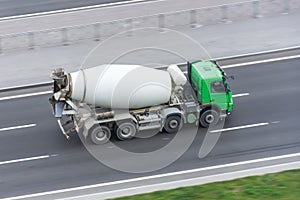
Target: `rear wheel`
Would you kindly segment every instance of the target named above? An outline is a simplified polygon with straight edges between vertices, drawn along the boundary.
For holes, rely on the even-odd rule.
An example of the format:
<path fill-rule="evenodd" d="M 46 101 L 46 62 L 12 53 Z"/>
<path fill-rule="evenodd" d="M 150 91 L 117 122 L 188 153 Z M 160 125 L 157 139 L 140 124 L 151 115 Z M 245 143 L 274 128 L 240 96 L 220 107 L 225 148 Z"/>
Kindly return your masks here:
<path fill-rule="evenodd" d="M 175 115 L 171 115 L 169 116 L 168 116 L 164 126 L 164 131 L 167 133 L 176 133 L 181 129 L 183 124 L 182 119 L 180 116 Z"/>
<path fill-rule="evenodd" d="M 214 126 L 218 123 L 219 119 L 219 113 L 217 111 L 213 110 L 207 110 L 203 112 L 200 117 L 200 123 L 202 127 L 207 128 L 210 126 Z"/>
<path fill-rule="evenodd" d="M 109 128 L 106 126 L 95 125 L 91 130 L 90 133 L 90 138 L 93 143 L 97 145 L 106 143 L 110 140 L 111 136 L 111 132 Z"/>
<path fill-rule="evenodd" d="M 116 127 L 115 133 L 118 139 L 124 141 L 122 140 L 127 140 L 131 139 L 136 135 L 137 131 L 135 124 L 132 122 L 121 122 L 117 124 Z"/>

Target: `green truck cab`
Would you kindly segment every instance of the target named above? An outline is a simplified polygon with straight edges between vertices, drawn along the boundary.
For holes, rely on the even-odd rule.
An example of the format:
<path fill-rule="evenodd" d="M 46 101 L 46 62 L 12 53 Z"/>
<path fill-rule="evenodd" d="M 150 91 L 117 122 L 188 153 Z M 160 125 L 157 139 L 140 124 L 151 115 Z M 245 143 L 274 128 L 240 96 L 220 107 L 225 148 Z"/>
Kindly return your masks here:
<path fill-rule="evenodd" d="M 232 112 L 233 106 L 232 92 L 229 87 L 227 83 L 227 75 L 219 66 L 216 61 L 196 61 L 194 62 L 188 62 L 188 78 L 191 85 L 199 102 L 201 110 L 200 115 L 200 126 L 206 127 L 213 126 L 217 124 L 219 120 L 224 118 Z"/>

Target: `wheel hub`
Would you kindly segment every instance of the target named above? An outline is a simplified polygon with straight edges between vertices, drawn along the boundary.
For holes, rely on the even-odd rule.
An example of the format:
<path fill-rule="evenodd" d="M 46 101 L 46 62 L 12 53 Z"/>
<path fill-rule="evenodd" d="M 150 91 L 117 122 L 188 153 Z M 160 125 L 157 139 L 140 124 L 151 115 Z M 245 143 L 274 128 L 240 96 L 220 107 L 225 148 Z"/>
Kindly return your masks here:
<path fill-rule="evenodd" d="M 102 131 L 100 131 L 96 134 L 96 138 L 99 140 L 103 140 L 105 137 L 105 133 Z"/>
<path fill-rule="evenodd" d="M 128 136 L 132 135 L 134 130 L 133 131 L 132 127 L 128 126 L 124 127 L 123 127 L 121 131 L 122 135 L 124 136 Z"/>
<path fill-rule="evenodd" d="M 215 119 L 214 115 L 210 114 L 208 114 L 205 118 L 206 122 L 210 124 L 211 123 L 215 120 Z"/>
<path fill-rule="evenodd" d="M 178 121 L 176 120 L 171 120 L 169 124 L 170 128 L 174 129 L 178 127 Z"/>

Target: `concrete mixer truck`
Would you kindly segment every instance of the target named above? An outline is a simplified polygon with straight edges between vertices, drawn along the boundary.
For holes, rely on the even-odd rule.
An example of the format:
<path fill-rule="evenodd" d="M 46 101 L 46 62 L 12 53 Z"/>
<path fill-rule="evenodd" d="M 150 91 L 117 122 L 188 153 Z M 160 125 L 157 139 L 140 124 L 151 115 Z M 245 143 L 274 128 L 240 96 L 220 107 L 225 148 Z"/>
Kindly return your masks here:
<path fill-rule="evenodd" d="M 142 134 L 144 130 L 156 130 L 168 133 L 175 133 L 179 131 L 184 124 L 189 124 L 200 125 L 205 128 L 216 125 L 217 123 L 231 113 L 233 106 L 232 93 L 227 83 L 227 78 L 226 74 L 215 61 L 196 61 L 189 62 L 183 68 L 188 69 L 185 73 L 176 65 L 170 65 L 167 70 L 163 70 L 136 65 L 119 65 L 117 64 L 105 65 L 84 69 L 71 73 L 65 73 L 62 68 L 58 68 L 51 73 L 51 77 L 54 81 L 53 90 L 53 94 L 49 100 L 52 106 L 52 111 L 57 120 L 62 133 L 69 139 L 70 133 L 75 132 L 80 133 L 85 139 L 89 139 L 93 144 L 102 144 L 108 142 L 113 134 L 120 140 L 128 140 L 134 138 L 139 131 Z"/>

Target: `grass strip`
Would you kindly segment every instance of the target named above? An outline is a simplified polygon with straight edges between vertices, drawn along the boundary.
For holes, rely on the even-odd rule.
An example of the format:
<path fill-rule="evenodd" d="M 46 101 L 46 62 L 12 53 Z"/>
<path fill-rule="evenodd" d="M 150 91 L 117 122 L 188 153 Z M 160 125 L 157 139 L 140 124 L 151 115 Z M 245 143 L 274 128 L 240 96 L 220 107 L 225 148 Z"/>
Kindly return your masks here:
<path fill-rule="evenodd" d="M 300 200 L 300 169 L 294 170 L 260 176 L 256 176 L 238 179 L 230 181 L 218 182 L 195 186 L 179 188 L 170 190 L 160 191 L 144 194 L 127 197 L 118 198 L 115 200 L 182 200 L 186 199 L 209 200 L 221 200 L 254 200 L 252 199 L 261 200 L 272 200 L 276 199 L 289 200 Z"/>

